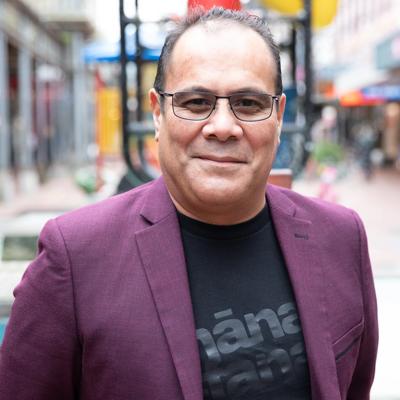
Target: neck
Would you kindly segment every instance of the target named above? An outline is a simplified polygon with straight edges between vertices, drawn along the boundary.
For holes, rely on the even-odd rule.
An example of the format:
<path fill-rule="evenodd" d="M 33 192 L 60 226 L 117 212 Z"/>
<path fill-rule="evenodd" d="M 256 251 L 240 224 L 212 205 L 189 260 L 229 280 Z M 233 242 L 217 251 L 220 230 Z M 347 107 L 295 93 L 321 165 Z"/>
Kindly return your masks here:
<path fill-rule="evenodd" d="M 248 200 L 242 204 L 234 204 L 214 205 L 211 207 L 204 206 L 204 208 L 197 208 L 184 206 L 170 194 L 171 199 L 177 210 L 182 214 L 193 219 L 206 223 L 216 225 L 232 225 L 241 223 L 249 220 L 256 216 L 265 206 L 266 202 L 265 195 L 256 203 L 251 202 L 251 206 L 249 206 L 249 202 Z"/>

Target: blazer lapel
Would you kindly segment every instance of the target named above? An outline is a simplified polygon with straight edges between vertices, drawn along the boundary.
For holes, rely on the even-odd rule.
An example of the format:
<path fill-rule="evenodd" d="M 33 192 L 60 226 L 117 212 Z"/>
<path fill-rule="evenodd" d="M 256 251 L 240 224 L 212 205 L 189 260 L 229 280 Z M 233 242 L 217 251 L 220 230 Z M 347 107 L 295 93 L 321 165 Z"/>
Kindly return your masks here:
<path fill-rule="evenodd" d="M 308 220 L 299 218 L 296 214 L 297 210 L 295 204 L 276 187 L 268 186 L 267 191 L 267 197 L 273 222 L 286 264 L 293 288 L 301 321 L 309 367 L 313 399 L 324 400 L 340 400 L 340 396 L 335 362 L 328 323 L 326 304 L 324 296 L 324 277 L 322 261 L 322 256 L 318 247 L 318 233 L 312 223 Z"/>
<path fill-rule="evenodd" d="M 136 234 L 136 238 L 141 257 L 159 316 L 171 353 L 183 394 L 185 400 L 202 400 L 201 372 L 197 341 L 195 334 L 195 327 L 185 260 L 177 215 L 161 178 L 155 184 L 148 196 L 146 203 L 142 210 L 142 214 L 152 225 Z"/>

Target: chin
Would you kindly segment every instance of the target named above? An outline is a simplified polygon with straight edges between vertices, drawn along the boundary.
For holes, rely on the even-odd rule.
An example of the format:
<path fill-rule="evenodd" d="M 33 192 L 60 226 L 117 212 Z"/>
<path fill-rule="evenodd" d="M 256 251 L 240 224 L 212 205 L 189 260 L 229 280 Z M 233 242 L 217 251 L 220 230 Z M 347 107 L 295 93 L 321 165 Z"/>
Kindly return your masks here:
<path fill-rule="evenodd" d="M 216 205 L 228 205 L 240 201 L 248 195 L 248 185 L 242 182 L 223 179 L 214 179 L 203 183 L 200 185 L 192 185 L 193 192 L 198 199 L 205 204 Z"/>

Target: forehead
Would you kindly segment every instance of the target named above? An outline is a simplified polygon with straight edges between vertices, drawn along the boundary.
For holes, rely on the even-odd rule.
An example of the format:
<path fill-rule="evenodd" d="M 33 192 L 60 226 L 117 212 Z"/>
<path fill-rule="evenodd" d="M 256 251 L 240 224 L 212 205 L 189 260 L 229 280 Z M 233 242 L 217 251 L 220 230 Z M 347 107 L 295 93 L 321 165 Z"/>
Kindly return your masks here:
<path fill-rule="evenodd" d="M 173 86 L 176 90 L 176 85 L 214 86 L 219 83 L 218 87 L 229 85 L 240 86 L 247 82 L 255 85 L 265 87 L 259 89 L 273 91 L 275 87 L 276 71 L 275 62 L 270 49 L 264 40 L 259 34 L 248 27 L 232 21 L 209 21 L 209 22 L 189 28 L 178 40 L 174 47 L 166 73 L 166 87 Z"/>

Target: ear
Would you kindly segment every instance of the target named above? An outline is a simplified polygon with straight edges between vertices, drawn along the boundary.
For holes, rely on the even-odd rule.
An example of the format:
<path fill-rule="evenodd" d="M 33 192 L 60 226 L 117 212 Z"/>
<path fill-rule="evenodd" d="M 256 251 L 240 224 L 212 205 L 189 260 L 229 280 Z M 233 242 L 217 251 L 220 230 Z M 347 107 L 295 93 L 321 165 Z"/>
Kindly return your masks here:
<path fill-rule="evenodd" d="M 160 130 L 162 115 L 162 113 L 158 94 L 154 88 L 152 88 L 148 93 L 150 105 L 152 110 L 153 120 L 155 128 L 155 140 L 158 141 L 159 139 Z"/>
<path fill-rule="evenodd" d="M 277 116 L 278 128 L 277 126 L 278 132 L 278 137 L 280 137 L 281 129 L 282 129 L 283 119 L 286 103 L 286 97 L 284 93 L 280 96 L 280 97 L 277 110 Z"/>

